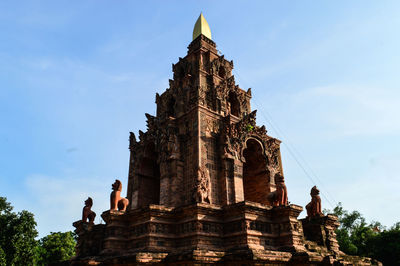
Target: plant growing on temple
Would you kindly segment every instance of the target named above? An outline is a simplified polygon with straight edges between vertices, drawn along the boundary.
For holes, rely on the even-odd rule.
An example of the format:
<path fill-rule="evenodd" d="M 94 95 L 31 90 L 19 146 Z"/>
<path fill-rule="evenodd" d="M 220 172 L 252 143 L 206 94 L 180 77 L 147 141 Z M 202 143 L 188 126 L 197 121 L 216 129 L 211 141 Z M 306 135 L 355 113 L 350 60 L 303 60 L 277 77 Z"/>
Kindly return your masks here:
<path fill-rule="evenodd" d="M 247 125 L 246 126 L 246 130 L 249 132 L 251 132 L 254 128 L 255 127 L 249 124 Z"/>

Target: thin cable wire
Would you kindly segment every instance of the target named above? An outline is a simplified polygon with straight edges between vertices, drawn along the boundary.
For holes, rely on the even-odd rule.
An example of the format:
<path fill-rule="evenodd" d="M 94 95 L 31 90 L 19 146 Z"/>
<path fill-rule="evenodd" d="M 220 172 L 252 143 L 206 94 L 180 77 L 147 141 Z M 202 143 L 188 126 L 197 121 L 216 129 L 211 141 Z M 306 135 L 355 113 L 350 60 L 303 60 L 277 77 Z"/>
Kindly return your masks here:
<path fill-rule="evenodd" d="M 329 196 L 331 200 L 333 200 L 336 205 L 338 203 L 337 202 L 334 197 L 330 194 L 328 189 L 325 186 L 321 179 L 319 179 L 318 175 L 313 171 L 312 167 L 308 164 L 307 160 L 303 157 L 301 152 L 297 149 L 293 143 L 285 133 L 279 127 L 274 121 L 271 115 L 265 110 L 262 107 L 256 99 L 255 101 L 256 105 L 260 107 L 261 113 L 264 117 L 266 120 L 266 114 L 265 116 L 264 111 L 266 112 L 270 124 L 273 125 L 274 129 L 279 135 L 283 136 L 285 140 L 284 144 L 292 149 L 293 153 L 297 156 L 300 157 L 300 162 L 301 160 L 304 165 L 305 163 L 305 168 L 309 168 L 308 169 L 311 174 L 321 185 L 325 192 L 327 196 Z"/>
<path fill-rule="evenodd" d="M 313 185 L 318 185 L 316 181 L 314 179 L 306 169 L 298 158 L 299 157 L 294 150 L 295 148 L 288 142 L 286 136 L 285 138 L 283 134 L 279 133 L 280 131 L 281 130 L 277 130 L 276 126 L 272 125 L 274 124 L 271 120 L 266 117 L 260 106 L 259 106 L 257 102 L 256 104 L 259 108 L 265 120 L 269 123 L 271 127 L 279 136 L 283 141 L 283 145 L 286 147 L 290 154 L 305 174 L 310 180 Z M 325 191 L 321 191 L 321 194 L 331 207 L 333 208 L 335 207 L 329 199 L 327 194 L 324 193 L 328 191 L 329 190 L 323 190 Z M 322 182 L 315 174 L 314 176 L 324 188 L 326 188 L 325 187 Z M 308 165 L 307 169 L 308 168 L 312 171 L 310 167 Z M 303 162 L 305 161 L 303 158 Z"/>
<path fill-rule="evenodd" d="M 289 138 L 284 133 L 276 124 L 273 120 L 271 115 L 266 111 L 262 107 L 254 97 L 253 100 L 261 112 L 261 114 L 274 131 L 276 132 L 279 138 L 283 140 L 283 143 L 289 152 L 289 153 L 293 158 L 305 174 L 307 178 L 311 181 L 312 184 L 317 185 L 317 183 L 314 178 L 319 182 L 325 191 L 320 193 L 332 208 L 336 207 L 332 203 L 327 196 L 329 196 L 335 203 L 337 206 L 337 201 L 331 195 L 323 183 L 318 177 L 312 169 L 305 159 L 289 140 Z M 241 76 L 238 75 L 235 70 L 235 76 L 244 81 Z M 305 164 L 306 167 L 304 167 L 301 161 Z M 310 170 L 311 174 L 307 170 L 306 168 Z M 268 118 L 267 116 L 265 113 L 268 113 Z M 300 156 L 301 162 L 298 158 Z"/>

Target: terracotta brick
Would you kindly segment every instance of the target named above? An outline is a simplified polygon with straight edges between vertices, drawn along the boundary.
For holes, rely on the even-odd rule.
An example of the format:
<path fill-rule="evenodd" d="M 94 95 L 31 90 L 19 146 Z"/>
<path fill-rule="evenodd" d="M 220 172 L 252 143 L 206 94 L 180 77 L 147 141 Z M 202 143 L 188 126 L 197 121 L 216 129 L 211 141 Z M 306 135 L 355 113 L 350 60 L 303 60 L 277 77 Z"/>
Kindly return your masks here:
<path fill-rule="evenodd" d="M 232 73 L 233 63 L 218 54 L 215 43 L 203 35 L 201 35 L 189 45 L 187 55 L 173 65 L 173 79 L 169 81 L 169 88 L 160 95 L 156 95 L 157 112 L 155 117 L 147 114 L 147 130 L 139 133 L 138 140 L 132 132 L 130 138 L 130 155 L 127 199 L 130 203 L 127 211 L 106 211 L 101 215 L 106 224 L 95 225 L 80 221 L 74 223 L 78 235 L 77 256 L 71 261 L 71 265 L 203 265 L 215 263 L 226 265 L 332 265 L 340 261 L 345 264 L 346 260 L 339 251 L 334 230 L 338 227 L 337 218 L 328 215 L 311 220 L 297 220 L 303 207 L 287 204 L 287 194 L 281 162 L 280 141 L 268 135 L 265 127 L 256 125 L 256 112 L 250 109 L 251 90 L 245 91 L 238 86 Z M 308 248 L 313 245 L 319 246 L 319 254 Z"/>

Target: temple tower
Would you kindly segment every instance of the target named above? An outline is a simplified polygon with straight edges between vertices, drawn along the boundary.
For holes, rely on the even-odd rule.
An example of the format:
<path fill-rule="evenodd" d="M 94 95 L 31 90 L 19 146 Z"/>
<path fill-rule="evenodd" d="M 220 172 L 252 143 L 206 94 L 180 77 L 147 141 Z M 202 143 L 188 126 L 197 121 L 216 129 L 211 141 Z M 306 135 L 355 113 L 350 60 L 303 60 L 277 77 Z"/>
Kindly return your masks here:
<path fill-rule="evenodd" d="M 233 62 L 218 54 L 215 43 L 211 39 L 211 32 L 207 22 L 201 13 L 196 23 L 193 32 L 193 40 L 189 45 L 187 55 L 172 66 L 173 78 L 165 92 L 156 96 L 157 112 L 156 116 L 147 115 L 147 132 L 139 132 L 139 142 L 131 133 L 130 144 L 131 156 L 129 173 L 128 198 L 131 203 L 130 208 L 133 209 L 153 204 L 175 207 L 202 202 L 222 206 L 247 200 L 268 205 L 273 205 L 267 195 L 275 190 L 275 180 L 278 175 L 283 176 L 279 149 L 280 141 L 267 135 L 264 127 L 255 126 L 255 113 L 250 110 L 251 89 L 244 91 L 237 85 L 232 74 Z"/>
<path fill-rule="evenodd" d="M 120 196 L 123 181 L 115 180 L 110 197 L 110 209 L 101 214 L 104 224 L 93 224 L 94 214 L 90 209 L 93 203 L 91 197 L 85 202 L 83 219 L 74 223 L 78 237 L 76 246 L 77 256 L 71 260 L 71 265 L 208 265 L 212 263 L 223 265 L 337 265 L 371 265 L 354 257 L 348 257 L 339 251 L 335 231 L 339 224 L 335 216 L 322 214 L 318 188 L 314 187 L 311 192 L 312 200 L 307 206 L 308 217 L 301 220 L 297 219 L 303 207 L 288 203 L 281 161 L 280 141 L 268 135 L 265 126 L 256 126 L 256 111 L 252 111 L 250 106 L 251 90 L 244 91 L 237 85 L 232 74 L 233 64 L 218 53 L 207 22 L 201 13 L 193 31 L 193 39 L 188 48 L 187 55 L 172 66 L 173 76 L 166 91 L 156 97 L 157 111 L 155 116 L 147 114 L 147 132 L 139 131 L 138 139 L 130 132 L 130 156 L 127 199 Z"/>

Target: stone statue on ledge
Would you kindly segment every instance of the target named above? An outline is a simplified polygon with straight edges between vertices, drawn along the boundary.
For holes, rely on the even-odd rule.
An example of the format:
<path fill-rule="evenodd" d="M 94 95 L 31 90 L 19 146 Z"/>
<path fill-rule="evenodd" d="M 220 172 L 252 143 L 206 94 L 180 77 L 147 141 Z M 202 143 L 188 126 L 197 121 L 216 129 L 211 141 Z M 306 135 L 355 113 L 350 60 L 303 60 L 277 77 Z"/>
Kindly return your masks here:
<path fill-rule="evenodd" d="M 276 196 L 274 204 L 274 206 L 286 206 L 287 204 L 288 199 L 287 198 L 287 189 L 285 184 L 283 175 L 277 174 L 276 177 Z"/>
<path fill-rule="evenodd" d="M 114 184 L 112 186 L 112 190 L 113 190 L 110 196 L 110 209 L 111 211 L 115 210 L 114 211 L 120 210 L 118 211 L 125 211 L 129 203 L 129 200 L 125 198 L 121 198 L 120 194 L 122 190 L 122 184 L 119 180 L 115 180 Z"/>
<path fill-rule="evenodd" d="M 319 217 L 323 216 L 323 214 L 321 210 L 321 200 L 319 195 L 320 191 L 318 190 L 316 186 L 314 186 L 311 190 L 310 194 L 312 199 L 311 198 L 311 202 L 306 205 L 307 215 L 309 217 Z"/>
<path fill-rule="evenodd" d="M 89 198 L 85 201 L 85 207 L 83 208 L 82 215 L 82 222 L 85 222 L 86 224 L 87 220 L 89 220 L 89 224 L 94 224 L 94 220 L 96 216 L 96 213 L 91 210 L 92 204 L 93 206 L 93 201 L 91 197 L 87 197 Z"/>
<path fill-rule="evenodd" d="M 288 204 L 287 189 L 285 184 L 283 175 L 279 174 L 276 174 L 275 176 L 276 190 L 270 193 L 269 193 L 268 197 L 273 206 L 287 206 Z"/>

